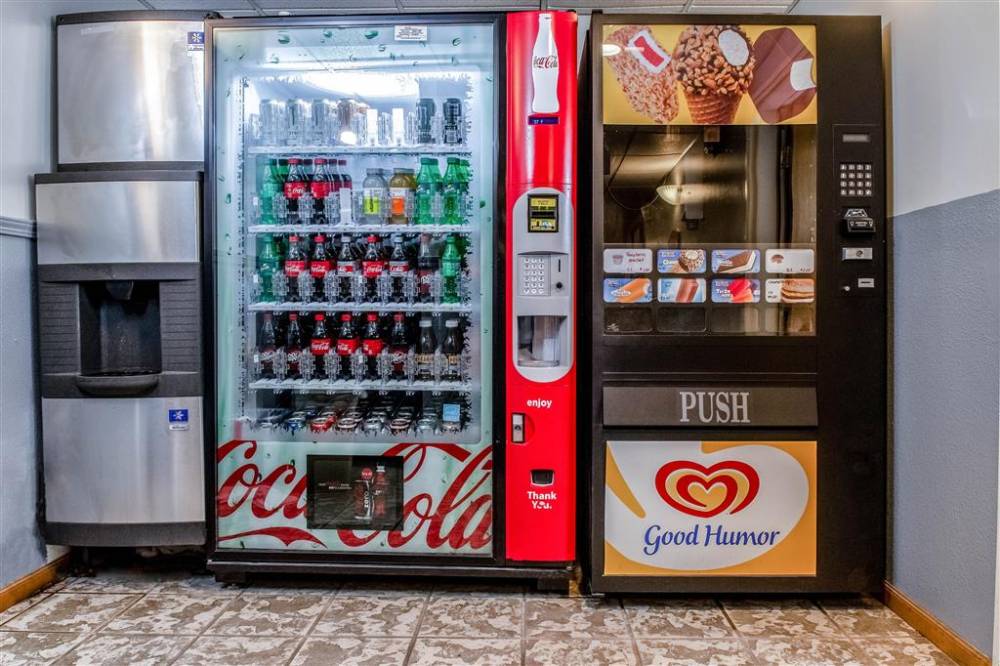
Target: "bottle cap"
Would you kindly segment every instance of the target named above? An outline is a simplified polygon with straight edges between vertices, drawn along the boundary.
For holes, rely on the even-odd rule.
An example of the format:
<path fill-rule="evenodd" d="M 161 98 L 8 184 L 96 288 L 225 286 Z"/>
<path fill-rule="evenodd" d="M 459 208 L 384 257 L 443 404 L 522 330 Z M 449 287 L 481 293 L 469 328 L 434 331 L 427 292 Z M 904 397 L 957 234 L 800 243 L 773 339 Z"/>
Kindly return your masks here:
<path fill-rule="evenodd" d="M 321 232 L 314 237 L 315 242 L 323 243 L 326 239 L 324 235 Z"/>
<path fill-rule="evenodd" d="M 446 328 L 457 328 L 458 326 L 458 320 L 456 319 L 448 319 L 450 320 L 446 320 L 445 324 Z"/>
<path fill-rule="evenodd" d="M 300 159 L 298 158 L 289 158 L 288 161 L 289 164 L 298 164 L 300 161 Z"/>
<path fill-rule="evenodd" d="M 341 315 L 341 321 L 349 321 L 352 319 L 352 315 L 349 313 L 345 313 Z"/>
<path fill-rule="evenodd" d="M 419 327 L 422 328 L 427 328 L 431 327 L 432 323 L 430 319 L 426 318 L 424 318 L 419 321 Z"/>
<path fill-rule="evenodd" d="M 404 313 L 400 312 L 394 315 L 394 319 L 396 322 L 400 322 L 404 321 L 405 317 Z"/>
<path fill-rule="evenodd" d="M 314 163 L 318 165 L 321 164 L 326 164 L 327 160 L 326 159 L 321 157 L 318 157 L 314 159 Z"/>
<path fill-rule="evenodd" d="M 290 313 L 289 316 L 289 320 L 292 321 L 297 321 L 298 317 L 298 313 Z"/>
<path fill-rule="evenodd" d="M 371 322 L 377 320 L 378 316 L 376 313 L 368 313 L 367 316 L 367 321 Z"/>
<path fill-rule="evenodd" d="M 315 314 L 314 318 L 316 321 L 320 321 L 325 319 L 325 315 L 322 313 L 319 313 Z"/>
<path fill-rule="evenodd" d="M 378 241 L 378 237 L 374 234 L 372 234 L 367 237 L 367 241 L 370 243 L 374 243 Z"/>

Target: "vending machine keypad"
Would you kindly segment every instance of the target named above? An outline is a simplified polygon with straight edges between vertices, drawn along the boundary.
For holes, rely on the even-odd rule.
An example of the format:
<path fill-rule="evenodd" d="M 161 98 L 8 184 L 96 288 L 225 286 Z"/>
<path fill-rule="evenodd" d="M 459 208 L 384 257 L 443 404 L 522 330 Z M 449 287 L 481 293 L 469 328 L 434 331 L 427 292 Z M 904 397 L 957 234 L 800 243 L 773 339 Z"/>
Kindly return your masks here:
<path fill-rule="evenodd" d="M 854 197 L 871 197 L 873 193 L 873 177 L 872 164 L 868 162 L 840 162 L 840 195 Z"/>
<path fill-rule="evenodd" d="M 549 256 L 521 256 L 520 277 L 520 295 L 525 296 L 548 296 L 550 292 L 549 265 Z"/>

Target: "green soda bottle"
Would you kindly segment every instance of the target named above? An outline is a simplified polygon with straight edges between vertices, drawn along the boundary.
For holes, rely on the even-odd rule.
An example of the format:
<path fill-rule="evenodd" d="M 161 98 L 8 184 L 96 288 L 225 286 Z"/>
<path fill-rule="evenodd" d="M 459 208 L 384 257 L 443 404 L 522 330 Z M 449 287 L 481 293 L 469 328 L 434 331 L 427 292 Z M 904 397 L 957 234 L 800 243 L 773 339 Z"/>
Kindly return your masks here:
<path fill-rule="evenodd" d="M 277 224 L 273 209 L 274 196 L 283 191 L 283 185 L 278 179 L 278 165 L 276 159 L 271 159 L 264 169 L 261 187 L 259 192 L 260 218 L 260 224 L 268 225 Z"/>
<path fill-rule="evenodd" d="M 456 303 L 460 301 L 458 280 L 461 272 L 461 255 L 456 245 L 457 238 L 455 234 L 450 234 L 446 240 L 446 245 L 441 258 L 442 296 L 442 303 Z"/>
<path fill-rule="evenodd" d="M 442 195 L 443 213 L 442 224 L 455 225 L 461 224 L 463 220 L 462 195 L 462 186 L 459 159 L 452 157 L 448 157 L 446 170 L 443 178 Z"/>
<path fill-rule="evenodd" d="M 274 237 L 270 234 L 266 234 L 261 237 L 262 243 L 260 250 L 257 257 L 258 269 L 258 275 L 260 282 L 261 301 L 270 301 L 274 300 L 273 285 L 273 275 L 279 271 L 280 258 L 274 244 Z"/>
<path fill-rule="evenodd" d="M 436 168 L 436 161 L 432 158 L 420 158 L 421 165 L 417 177 L 417 183 L 415 193 L 413 222 L 418 225 L 427 225 L 434 224 L 434 202 L 436 190 L 436 185 L 432 171 L 432 164 Z"/>

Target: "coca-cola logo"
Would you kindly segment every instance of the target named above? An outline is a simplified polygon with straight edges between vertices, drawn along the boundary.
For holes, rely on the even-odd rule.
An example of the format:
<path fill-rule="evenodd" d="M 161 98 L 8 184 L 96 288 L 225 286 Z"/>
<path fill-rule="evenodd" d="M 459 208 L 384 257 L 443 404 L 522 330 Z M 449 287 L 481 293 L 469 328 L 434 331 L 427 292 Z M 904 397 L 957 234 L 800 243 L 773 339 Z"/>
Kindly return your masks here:
<path fill-rule="evenodd" d="M 550 55 L 538 56 L 534 56 L 532 59 L 532 67 L 539 69 L 552 69 L 558 67 L 558 56 L 555 54 L 548 54 Z"/>
<path fill-rule="evenodd" d="M 402 549 L 415 539 L 422 539 L 428 548 L 434 550 L 447 546 L 451 550 L 480 550 L 488 547 L 492 538 L 492 494 L 488 491 L 492 476 L 492 447 L 486 446 L 476 453 L 456 444 L 433 444 L 401 443 L 389 447 L 381 455 L 403 457 L 404 483 L 415 483 L 419 476 L 435 473 L 426 469 L 430 456 L 444 456 L 455 461 L 457 469 L 440 493 L 424 492 L 409 492 L 403 507 L 403 529 L 384 534 L 386 545 L 392 549 Z M 317 534 L 297 526 L 305 523 L 307 479 L 306 473 L 292 462 L 279 463 L 271 469 L 263 466 L 272 459 L 258 459 L 258 442 L 251 440 L 234 440 L 218 445 L 216 461 L 221 462 L 231 455 L 236 459 L 235 469 L 220 482 L 216 500 L 216 509 L 219 520 L 219 543 L 256 536 L 272 537 L 287 546 L 299 542 L 313 543 L 321 547 L 329 547 Z M 336 538 L 348 548 L 361 548 L 383 535 L 383 531 L 336 529 Z M 236 520 L 244 526 L 249 523 L 252 529 L 229 532 L 228 523 Z"/>
<path fill-rule="evenodd" d="M 305 268 L 306 262 L 298 260 L 287 260 L 284 267 L 285 273 L 290 277 L 298 277 Z"/>
<path fill-rule="evenodd" d="M 368 356 L 377 356 L 382 351 L 383 345 L 382 340 L 376 339 L 365 339 L 362 344 L 363 353 Z"/>
<path fill-rule="evenodd" d="M 324 277 L 330 268 L 330 262 L 326 261 L 315 261 L 310 264 L 310 272 L 313 277 L 321 278 Z"/>
<path fill-rule="evenodd" d="M 336 353 L 342 356 L 346 356 L 355 352 L 358 346 L 358 341 L 355 339 L 348 338 L 346 339 L 338 339 L 336 346 Z"/>
<path fill-rule="evenodd" d="M 331 349 L 331 338 L 315 338 L 311 340 L 310 347 L 312 354 L 317 355 L 324 355 Z"/>
<path fill-rule="evenodd" d="M 365 278 L 376 278 L 381 275 L 384 269 L 384 264 L 379 261 L 365 261 L 363 264 L 363 273 Z"/>

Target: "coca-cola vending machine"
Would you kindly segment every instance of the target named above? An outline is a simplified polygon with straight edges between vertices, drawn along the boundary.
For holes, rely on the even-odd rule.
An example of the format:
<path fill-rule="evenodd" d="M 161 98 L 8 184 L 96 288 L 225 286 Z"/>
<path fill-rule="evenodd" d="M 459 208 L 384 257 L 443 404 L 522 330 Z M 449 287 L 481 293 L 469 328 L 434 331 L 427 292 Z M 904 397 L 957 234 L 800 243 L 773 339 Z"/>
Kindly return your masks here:
<path fill-rule="evenodd" d="M 221 578 L 269 571 L 489 575 L 530 578 L 556 585 L 568 578 L 575 556 L 575 419 L 575 308 L 576 15 L 568 12 L 527 12 L 507 15 L 237 19 L 209 21 L 206 36 L 210 83 L 206 231 L 206 308 L 212 334 L 213 397 L 208 400 L 210 567 Z"/>

